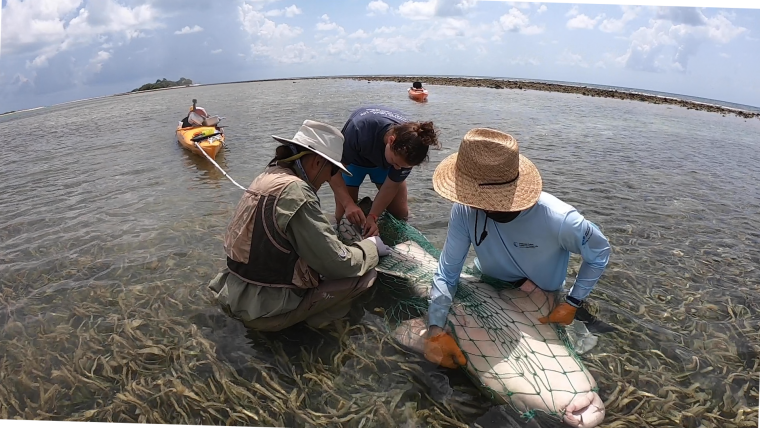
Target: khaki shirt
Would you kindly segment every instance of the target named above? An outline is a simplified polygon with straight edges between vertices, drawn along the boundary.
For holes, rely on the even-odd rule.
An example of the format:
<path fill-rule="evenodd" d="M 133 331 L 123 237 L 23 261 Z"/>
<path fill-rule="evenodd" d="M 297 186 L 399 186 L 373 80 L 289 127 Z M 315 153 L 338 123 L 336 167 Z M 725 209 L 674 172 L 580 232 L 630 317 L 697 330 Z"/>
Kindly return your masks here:
<path fill-rule="evenodd" d="M 347 246 L 341 242 L 332 226 L 322 210 L 317 196 L 306 182 L 299 180 L 288 185 L 281 194 L 276 207 L 276 220 L 280 229 L 284 231 L 295 251 L 307 264 L 318 272 L 327 280 L 361 276 L 378 265 L 379 259 L 376 246 L 372 242 L 364 240 Z M 236 301 L 235 306 L 246 311 L 242 318 L 251 319 L 274 316 L 291 311 L 297 307 L 307 290 L 303 289 L 263 287 L 248 283 L 233 275 L 228 275 L 226 281 L 229 302 Z"/>

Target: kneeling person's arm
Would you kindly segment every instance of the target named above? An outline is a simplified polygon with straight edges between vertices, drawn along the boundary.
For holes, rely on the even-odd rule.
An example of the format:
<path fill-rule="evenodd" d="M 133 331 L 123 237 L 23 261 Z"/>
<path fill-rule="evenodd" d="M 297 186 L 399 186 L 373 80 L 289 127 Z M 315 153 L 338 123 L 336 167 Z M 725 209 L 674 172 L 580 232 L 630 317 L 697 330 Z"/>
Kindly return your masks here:
<path fill-rule="evenodd" d="M 372 242 L 364 240 L 349 246 L 343 244 L 339 239 L 332 226 L 322 211 L 317 199 L 309 198 L 297 209 L 290 219 L 285 230 L 289 240 L 300 257 L 311 267 L 328 279 L 336 279 L 361 276 L 377 265 L 379 261 L 379 257 L 376 246 Z"/>

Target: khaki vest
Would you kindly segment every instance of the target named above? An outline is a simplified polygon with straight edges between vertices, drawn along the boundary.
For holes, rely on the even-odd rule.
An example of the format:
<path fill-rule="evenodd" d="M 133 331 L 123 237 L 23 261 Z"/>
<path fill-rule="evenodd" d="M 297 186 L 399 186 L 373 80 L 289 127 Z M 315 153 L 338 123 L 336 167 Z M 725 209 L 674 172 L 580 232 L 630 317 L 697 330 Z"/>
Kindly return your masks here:
<path fill-rule="evenodd" d="M 227 257 L 227 266 L 231 272 L 246 282 L 261 286 L 293 288 L 313 288 L 319 284 L 319 274 L 305 263 L 295 252 L 286 235 L 279 227 L 276 218 L 276 206 L 283 190 L 290 184 L 301 179 L 288 169 L 274 165 L 269 167 L 259 176 L 252 183 L 237 205 L 236 211 L 228 227 L 224 240 L 224 247 Z"/>

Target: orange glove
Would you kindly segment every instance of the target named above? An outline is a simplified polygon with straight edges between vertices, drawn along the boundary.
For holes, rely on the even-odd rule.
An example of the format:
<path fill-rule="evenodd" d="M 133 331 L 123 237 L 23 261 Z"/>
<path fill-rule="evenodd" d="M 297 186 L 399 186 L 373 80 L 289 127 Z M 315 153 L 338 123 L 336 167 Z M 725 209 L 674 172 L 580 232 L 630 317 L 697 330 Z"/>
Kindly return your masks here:
<path fill-rule="evenodd" d="M 425 342 L 424 355 L 426 359 L 441 366 L 453 369 L 466 364 L 466 360 L 463 354 L 453 338 L 448 333 L 442 332 L 429 338 Z"/>
<path fill-rule="evenodd" d="M 545 324 L 548 322 L 554 323 L 558 323 L 564 325 L 569 325 L 573 322 L 576 312 L 577 308 L 573 306 L 566 302 L 563 302 L 552 310 L 548 317 L 543 317 L 539 318 L 539 322 Z"/>

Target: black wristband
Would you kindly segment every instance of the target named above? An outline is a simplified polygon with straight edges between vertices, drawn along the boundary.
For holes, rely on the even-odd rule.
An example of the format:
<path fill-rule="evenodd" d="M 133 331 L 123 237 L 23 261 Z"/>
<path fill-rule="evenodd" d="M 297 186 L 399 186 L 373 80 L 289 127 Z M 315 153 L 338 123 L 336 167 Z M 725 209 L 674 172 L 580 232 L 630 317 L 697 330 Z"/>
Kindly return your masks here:
<path fill-rule="evenodd" d="M 566 301 L 572 306 L 573 306 L 577 308 L 581 306 L 583 302 L 584 301 L 575 298 L 569 295 L 566 297 Z"/>

